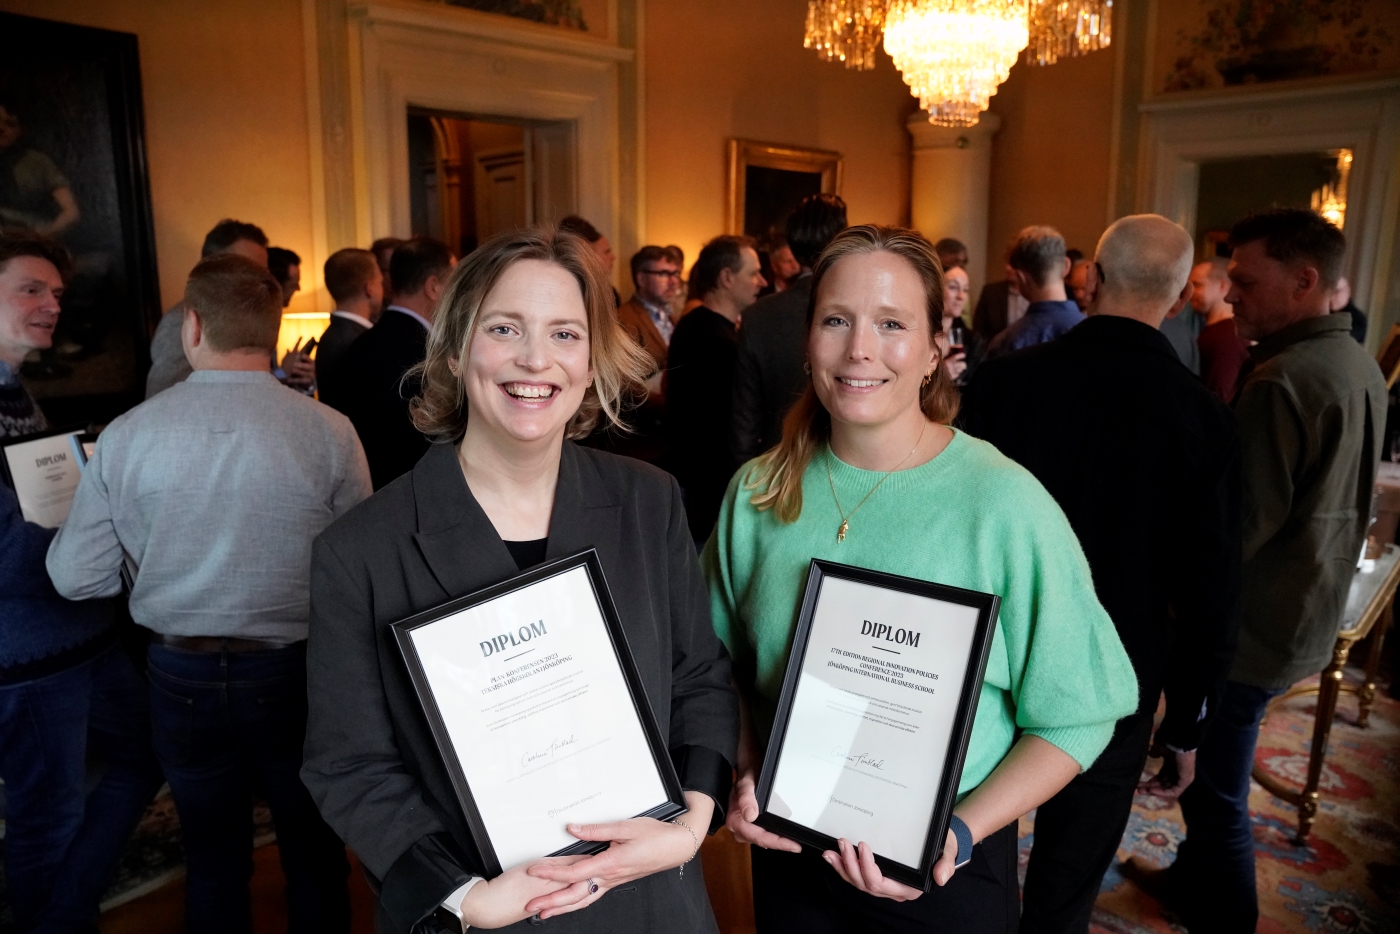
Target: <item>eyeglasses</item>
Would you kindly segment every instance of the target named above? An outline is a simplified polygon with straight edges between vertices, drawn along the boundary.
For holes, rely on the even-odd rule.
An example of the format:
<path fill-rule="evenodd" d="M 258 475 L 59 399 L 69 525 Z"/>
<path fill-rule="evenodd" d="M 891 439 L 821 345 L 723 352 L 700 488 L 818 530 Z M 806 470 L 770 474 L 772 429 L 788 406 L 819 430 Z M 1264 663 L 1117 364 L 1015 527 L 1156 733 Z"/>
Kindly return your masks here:
<path fill-rule="evenodd" d="M 665 278 L 670 278 L 681 279 L 681 274 L 679 270 L 647 269 L 642 269 L 638 271 L 641 274 L 657 276 Z"/>

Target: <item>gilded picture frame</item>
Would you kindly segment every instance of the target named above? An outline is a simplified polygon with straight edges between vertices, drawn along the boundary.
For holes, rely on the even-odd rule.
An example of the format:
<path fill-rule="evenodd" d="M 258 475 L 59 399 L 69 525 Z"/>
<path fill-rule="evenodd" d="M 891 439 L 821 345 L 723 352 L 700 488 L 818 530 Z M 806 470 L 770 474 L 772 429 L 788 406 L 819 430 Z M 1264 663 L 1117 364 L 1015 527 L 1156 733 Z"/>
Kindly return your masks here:
<path fill-rule="evenodd" d="M 786 204 L 800 192 L 841 195 L 844 157 L 839 152 L 734 138 L 727 141 L 727 155 L 725 231 L 731 234 L 765 237 L 768 228 L 780 222 L 793 205 Z M 781 191 L 764 191 L 772 197 L 757 197 L 761 192 L 751 191 L 751 181 L 760 176 L 778 181 Z"/>

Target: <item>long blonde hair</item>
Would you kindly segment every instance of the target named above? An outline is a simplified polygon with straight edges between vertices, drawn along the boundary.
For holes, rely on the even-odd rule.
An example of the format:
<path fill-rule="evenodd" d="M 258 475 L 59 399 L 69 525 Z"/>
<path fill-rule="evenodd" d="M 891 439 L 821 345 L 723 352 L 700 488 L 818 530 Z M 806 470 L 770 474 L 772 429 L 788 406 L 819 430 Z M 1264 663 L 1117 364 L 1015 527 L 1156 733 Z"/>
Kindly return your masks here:
<path fill-rule="evenodd" d="M 493 237 L 462 260 L 453 272 L 436 307 L 424 361 L 409 371 L 404 381 L 422 378 L 422 389 L 409 405 L 414 426 L 434 440 L 456 442 L 466 433 L 467 403 L 463 380 L 451 372 L 450 359 L 466 360 L 483 300 L 507 268 L 520 260 L 533 259 L 554 263 L 572 275 L 580 289 L 586 314 L 594 379 L 566 430 L 566 438 L 575 439 L 587 436 L 602 418 L 626 431 L 621 414 L 633 395 L 644 393 L 643 380 L 652 367 L 652 360 L 618 324 L 611 287 L 594 250 L 579 236 L 553 227 L 523 229 Z"/>
<path fill-rule="evenodd" d="M 757 459 L 744 486 L 753 491 L 750 501 L 758 511 L 773 509 L 777 518 L 786 524 L 798 520 L 802 510 L 802 477 L 817 449 L 831 437 L 831 418 L 809 381 L 803 393 L 784 419 L 781 443 Z M 922 234 L 909 229 L 876 225 L 863 225 L 847 229 L 833 238 L 815 263 L 806 324 L 810 333 L 823 279 L 837 262 L 849 256 L 886 252 L 907 260 L 923 282 L 931 340 L 941 333 L 944 298 L 944 274 L 934 248 Z M 925 417 L 938 424 L 950 424 L 958 412 L 959 395 L 942 362 L 942 352 L 931 379 L 920 388 L 920 406 Z"/>

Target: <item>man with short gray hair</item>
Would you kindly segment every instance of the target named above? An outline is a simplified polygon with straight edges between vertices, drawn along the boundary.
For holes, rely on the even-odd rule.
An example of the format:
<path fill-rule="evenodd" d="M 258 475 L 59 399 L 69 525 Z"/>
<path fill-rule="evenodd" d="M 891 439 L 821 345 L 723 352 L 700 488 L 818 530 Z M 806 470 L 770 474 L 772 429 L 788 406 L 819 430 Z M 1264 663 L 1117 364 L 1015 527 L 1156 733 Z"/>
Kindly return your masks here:
<path fill-rule="evenodd" d="M 1029 303 L 1024 316 L 1010 325 L 993 339 L 988 348 L 988 358 L 1055 339 L 1085 319 L 1076 303 L 1067 299 L 1064 280 L 1071 268 L 1064 239 L 1054 227 L 1032 226 L 1022 230 L 1011 248 L 1006 262 L 1016 289 Z"/>
<path fill-rule="evenodd" d="M 964 427 L 1031 471 L 1062 507 L 1085 552 L 1099 599 L 1113 620 L 1139 680 L 1139 710 L 1120 721 L 1109 745 L 1094 764 L 1038 810 L 1020 928 L 1021 934 L 1085 934 L 1098 889 L 1122 838 L 1150 745 L 1166 760 L 1146 788 L 1161 797 L 1176 797 L 1193 781 L 1196 746 L 1216 710 L 1235 649 L 1241 560 L 1241 499 L 1237 433 L 1231 413 L 1181 363 L 1159 327 L 1188 304 L 1193 243 L 1184 229 L 1157 214 L 1122 218 L 1105 232 L 1085 278 L 1089 317 L 1062 338 L 982 363 L 964 397 Z M 1151 743 L 1154 714 L 1163 691 L 1167 698 L 1166 717 Z"/>

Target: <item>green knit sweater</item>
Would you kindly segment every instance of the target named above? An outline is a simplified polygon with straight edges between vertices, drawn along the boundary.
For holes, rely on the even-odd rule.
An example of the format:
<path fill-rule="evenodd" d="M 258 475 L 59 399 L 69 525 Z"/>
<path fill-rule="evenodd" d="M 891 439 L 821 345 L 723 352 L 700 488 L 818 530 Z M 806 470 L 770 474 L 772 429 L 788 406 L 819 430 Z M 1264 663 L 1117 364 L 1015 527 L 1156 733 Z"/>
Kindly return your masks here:
<path fill-rule="evenodd" d="M 852 509 L 883 475 L 843 464 L 824 446 L 813 459 L 803 478 L 803 510 L 796 523 L 782 524 L 771 511 L 757 512 L 743 486 L 750 464 L 730 482 L 718 524 L 701 557 L 711 590 L 714 626 L 733 657 L 736 676 L 754 700 L 759 743 L 767 743 L 783 681 L 802 591 L 812 557 L 999 595 L 1002 600 L 959 793 L 979 786 L 1008 752 L 1019 730 L 1049 741 L 1087 768 L 1107 745 L 1117 720 L 1137 709 L 1135 673 L 1108 616 L 1097 600 L 1089 567 L 1071 527 L 1059 507 L 1032 475 L 986 443 L 958 431 L 946 449 L 927 464 L 893 474 L 852 518 L 844 543 L 835 541 L 841 520 L 828 479 L 828 465 L 842 504 Z"/>

